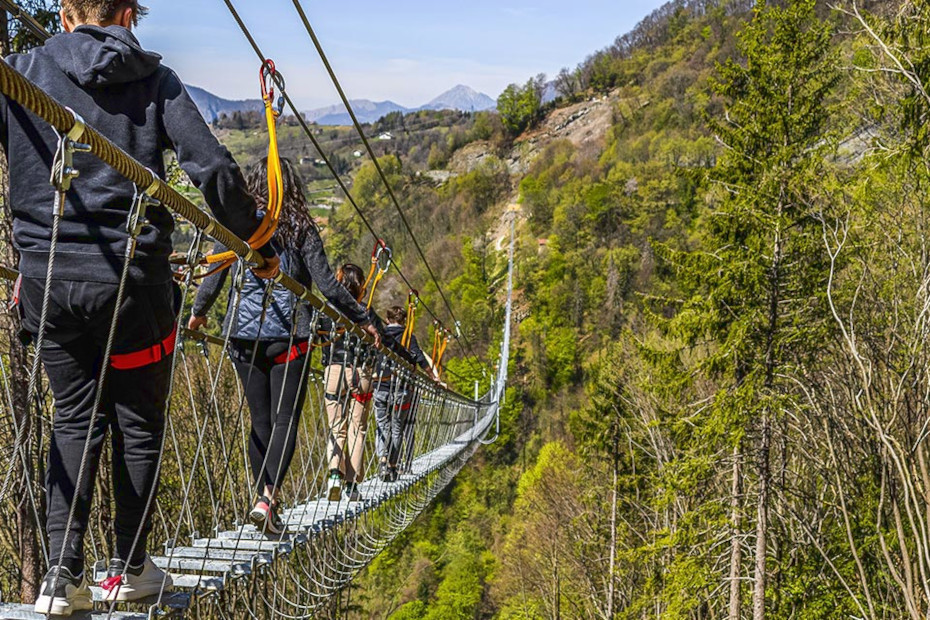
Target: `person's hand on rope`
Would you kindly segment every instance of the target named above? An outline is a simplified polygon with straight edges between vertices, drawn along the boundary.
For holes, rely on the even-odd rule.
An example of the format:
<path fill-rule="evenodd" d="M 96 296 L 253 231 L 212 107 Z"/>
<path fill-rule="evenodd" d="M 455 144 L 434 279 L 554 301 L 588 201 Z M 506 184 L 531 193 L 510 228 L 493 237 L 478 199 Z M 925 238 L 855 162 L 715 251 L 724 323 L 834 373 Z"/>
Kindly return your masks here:
<path fill-rule="evenodd" d="M 253 267 L 252 270 L 253 274 L 258 278 L 263 279 L 271 279 L 277 276 L 280 271 L 280 259 L 277 255 L 272 257 L 265 259 L 265 265 L 262 267 Z"/>
<path fill-rule="evenodd" d="M 380 349 L 382 344 L 381 335 L 375 326 L 371 322 L 360 326 L 360 327 L 371 336 L 374 340 L 375 347 Z"/>
<path fill-rule="evenodd" d="M 189 320 L 188 325 L 188 329 L 192 331 L 198 331 L 202 327 L 206 327 L 208 323 L 208 318 L 205 316 L 200 316 L 192 315 Z"/>

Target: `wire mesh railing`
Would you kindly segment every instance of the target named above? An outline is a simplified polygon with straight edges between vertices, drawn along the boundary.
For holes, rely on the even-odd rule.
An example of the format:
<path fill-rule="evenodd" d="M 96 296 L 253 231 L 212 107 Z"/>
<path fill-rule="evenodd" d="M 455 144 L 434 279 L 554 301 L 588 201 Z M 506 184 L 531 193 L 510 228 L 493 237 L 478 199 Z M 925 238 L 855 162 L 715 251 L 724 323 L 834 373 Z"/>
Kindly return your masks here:
<path fill-rule="evenodd" d="M 250 422 L 245 389 L 229 357 L 230 340 L 181 329 L 172 356 L 158 461 L 160 485 L 141 498 L 153 520 L 148 555 L 167 574 L 157 595 L 130 604 L 108 601 L 106 589 L 93 588 L 97 617 L 133 618 L 186 613 L 193 616 L 302 618 L 315 614 L 333 615 L 340 590 L 412 521 L 462 468 L 494 423 L 506 381 L 509 329 L 505 331 L 498 374 L 490 392 L 478 402 L 450 391 L 390 351 L 376 349 L 370 337 L 294 279 L 281 273 L 267 285 L 292 291 L 292 316 L 300 305 L 310 311 L 312 334 L 325 318 L 341 329 L 342 346 L 355 352 L 351 360 L 320 367 L 312 353 L 290 357 L 282 364 L 300 366 L 294 381 L 306 382 L 306 398 L 300 410 L 290 412 L 287 435 L 296 439 L 293 462 L 281 488 L 283 531 L 275 534 L 244 521 L 257 490 L 250 467 Z M 85 556 L 99 579 L 105 576 L 108 558 L 114 557 L 115 501 L 111 492 L 115 468 L 106 465 L 119 446 L 111 443 L 92 450 L 99 429 L 118 423 L 107 396 L 110 386 L 133 378 L 110 365 L 113 341 L 120 329 L 120 308 L 135 235 L 144 227 L 144 206 L 165 207 L 194 226 L 195 234 L 187 255 L 176 324 L 189 312 L 194 267 L 202 260 L 201 246 L 208 238 L 219 242 L 237 254 L 241 268 L 264 265 L 264 259 L 236 236 L 4 63 L 0 63 L 0 92 L 55 128 L 61 135 L 55 217 L 59 217 L 72 180 L 76 182 L 69 155 L 76 150 L 91 152 L 135 184 L 137 199 L 127 218 L 125 264 L 98 375 L 94 406 L 75 487 L 88 479 L 97 489 L 89 516 L 69 514 L 64 538 L 84 524 Z M 41 477 L 54 423 L 54 403 L 38 362 L 46 324 L 42 320 L 29 348 L 11 338 L 8 350 L 0 350 L 0 446 L 3 501 L 11 502 L 10 488 L 23 489 L 25 497 L 16 498 L 41 525 L 47 507 Z M 388 371 L 391 389 L 407 404 L 397 480 L 371 475 L 380 465 L 374 441 L 379 431 L 364 390 L 357 387 Z M 335 453 L 341 468 L 351 465 L 358 492 L 333 500 L 326 492 Z M 3 591 L 0 618 L 44 617 Z M 45 567 L 62 563 L 38 526 Z M 242 298 L 241 282 L 233 284 L 234 312 Z M 16 271 L 0 266 L 0 279 L 15 280 Z M 55 262 L 49 259 L 46 286 L 51 280 Z M 299 344 L 293 332 L 287 350 Z M 146 539 L 140 527 L 134 541 Z"/>

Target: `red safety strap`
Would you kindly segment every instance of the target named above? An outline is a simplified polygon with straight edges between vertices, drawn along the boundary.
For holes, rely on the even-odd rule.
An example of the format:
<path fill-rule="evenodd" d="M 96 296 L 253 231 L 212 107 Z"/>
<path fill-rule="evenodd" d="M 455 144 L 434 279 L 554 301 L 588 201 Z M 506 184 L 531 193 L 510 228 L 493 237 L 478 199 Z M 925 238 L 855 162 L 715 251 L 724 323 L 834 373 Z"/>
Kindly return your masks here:
<path fill-rule="evenodd" d="M 362 404 L 366 404 L 372 400 L 373 396 L 373 392 L 370 392 L 366 394 L 352 394 L 352 398 L 358 402 Z"/>
<path fill-rule="evenodd" d="M 396 407 L 401 411 L 406 411 L 410 409 L 413 403 L 409 402 Z"/>
<path fill-rule="evenodd" d="M 161 342 L 146 349 L 126 354 L 117 354 L 111 355 L 110 363 L 113 368 L 119 370 L 128 370 L 140 368 L 159 362 L 164 358 L 171 355 L 174 351 L 176 343 L 177 331 L 177 326 L 175 326 L 171 333 Z"/>
<path fill-rule="evenodd" d="M 293 346 L 287 351 L 274 358 L 273 362 L 278 365 L 290 362 L 295 360 L 309 351 L 309 342 L 302 342 Z"/>

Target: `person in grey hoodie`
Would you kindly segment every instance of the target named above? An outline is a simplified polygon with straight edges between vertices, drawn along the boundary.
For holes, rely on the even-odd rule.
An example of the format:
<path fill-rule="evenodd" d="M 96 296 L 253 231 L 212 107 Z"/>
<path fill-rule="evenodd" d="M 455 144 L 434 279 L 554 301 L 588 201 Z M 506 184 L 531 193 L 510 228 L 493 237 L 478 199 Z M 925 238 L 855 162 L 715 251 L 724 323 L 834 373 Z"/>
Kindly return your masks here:
<path fill-rule="evenodd" d="M 48 182 L 58 139 L 53 129 L 16 103 L 0 96 L 0 138 L 9 160 L 13 242 L 20 255 L 21 309 L 25 331 L 38 335 L 44 295 L 49 300 L 40 356 L 56 401 L 46 478 L 47 515 L 50 567 L 35 605 L 37 613 L 63 615 L 92 606 L 85 575 L 83 545 L 103 443 L 110 428 L 115 504 L 115 551 L 104 586 L 107 601 L 135 600 L 158 592 L 172 581 L 147 556 L 175 338 L 179 291 L 173 283 L 169 260 L 174 219 L 163 206 L 150 207 L 129 270 L 123 301 L 115 307 L 127 240 L 127 217 L 137 188 L 90 153 L 75 153 L 74 164 L 81 174 L 65 197 L 48 291 L 44 282 L 49 268 L 55 191 Z M 145 11 L 136 0 L 62 0 L 63 32 L 29 54 L 9 56 L 6 62 L 161 178 L 165 172 L 163 151 L 171 149 L 218 219 L 240 237 L 248 238 L 259 224 L 256 205 L 234 160 L 212 135 L 177 75 L 162 64 L 159 55 L 143 50 L 130 30 Z M 118 326 L 104 386 L 99 384 L 113 312 L 118 313 Z M 269 265 L 255 274 L 263 278 L 275 275 L 279 264 L 272 247 L 260 250 Z M 97 389 L 103 390 L 98 414 L 94 417 Z"/>

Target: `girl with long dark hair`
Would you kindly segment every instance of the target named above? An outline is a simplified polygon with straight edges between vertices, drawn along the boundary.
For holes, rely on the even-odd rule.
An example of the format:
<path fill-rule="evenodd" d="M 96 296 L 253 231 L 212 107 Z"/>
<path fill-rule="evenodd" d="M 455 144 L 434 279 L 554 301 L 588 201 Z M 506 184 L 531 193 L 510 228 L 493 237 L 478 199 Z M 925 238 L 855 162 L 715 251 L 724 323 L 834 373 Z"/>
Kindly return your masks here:
<path fill-rule="evenodd" d="M 294 312 L 296 300 L 294 294 L 280 287 L 274 288 L 262 321 L 266 282 L 246 272 L 240 299 L 236 302 L 236 291 L 230 291 L 223 331 L 230 339 L 229 354 L 243 385 L 251 416 L 251 428 L 248 455 L 258 497 L 249 518 L 264 531 L 277 534 L 284 528 L 278 516 L 278 493 L 294 454 L 301 410 L 306 396 L 311 318 L 310 309 L 301 303 Z M 282 158 L 284 199 L 278 227 L 270 243 L 280 258 L 282 270 L 308 288 L 315 283 L 323 296 L 344 315 L 361 326 L 380 342 L 377 330 L 369 321 L 366 308 L 337 281 L 326 258 L 320 235 L 309 213 L 302 182 L 293 163 Z M 197 294 L 188 328 L 196 330 L 207 324 L 206 314 L 219 297 L 228 274 L 236 281 L 238 266 L 238 262 L 229 269 L 221 271 L 205 279 Z M 267 202 L 267 159 L 252 167 L 247 177 L 249 188 L 260 204 Z M 223 252 L 227 249 L 217 242 L 214 252 Z"/>

